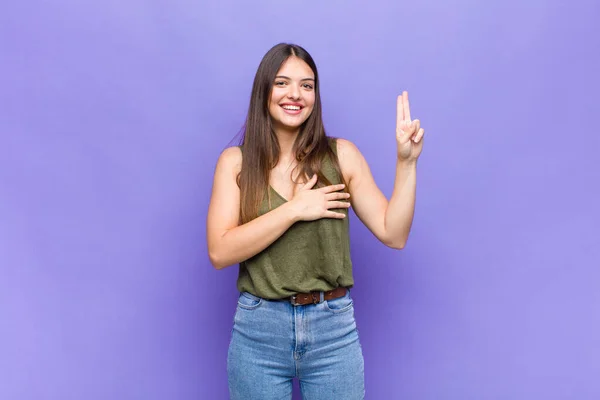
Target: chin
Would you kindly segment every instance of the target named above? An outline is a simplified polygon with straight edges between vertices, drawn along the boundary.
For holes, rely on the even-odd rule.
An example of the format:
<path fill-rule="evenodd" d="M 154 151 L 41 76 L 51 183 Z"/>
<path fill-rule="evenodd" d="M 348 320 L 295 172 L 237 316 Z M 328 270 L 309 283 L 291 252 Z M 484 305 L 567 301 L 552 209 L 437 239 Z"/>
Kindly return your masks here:
<path fill-rule="evenodd" d="M 287 123 L 281 120 L 273 121 L 274 122 L 276 127 L 279 127 L 286 130 L 299 130 L 306 121 L 306 119 L 304 120 L 292 123 Z"/>

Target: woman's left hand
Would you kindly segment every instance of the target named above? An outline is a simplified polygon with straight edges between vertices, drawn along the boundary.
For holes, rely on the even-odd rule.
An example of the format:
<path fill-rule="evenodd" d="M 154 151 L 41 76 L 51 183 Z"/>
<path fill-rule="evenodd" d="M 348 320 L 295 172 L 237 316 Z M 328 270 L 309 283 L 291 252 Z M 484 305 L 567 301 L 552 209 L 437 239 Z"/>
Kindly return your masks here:
<path fill-rule="evenodd" d="M 398 161 L 416 161 L 421 153 L 423 145 L 423 141 L 424 129 L 420 127 L 420 121 L 417 119 L 411 121 L 408 97 L 408 92 L 404 91 L 397 99 L 397 124 L 396 129 L 397 149 Z"/>

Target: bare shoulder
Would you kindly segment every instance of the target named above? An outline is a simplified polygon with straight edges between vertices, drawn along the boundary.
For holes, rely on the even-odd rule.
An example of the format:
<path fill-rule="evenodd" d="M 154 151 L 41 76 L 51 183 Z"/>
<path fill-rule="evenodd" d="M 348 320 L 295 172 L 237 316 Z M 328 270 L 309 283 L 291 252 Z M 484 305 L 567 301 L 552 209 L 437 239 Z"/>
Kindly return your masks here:
<path fill-rule="evenodd" d="M 337 153 L 340 166 L 345 177 L 350 179 L 355 175 L 357 167 L 359 169 L 364 161 L 363 155 L 355 144 L 347 139 L 339 138 L 335 141 L 337 142 Z"/>
<path fill-rule="evenodd" d="M 229 147 L 222 151 L 218 159 L 215 170 L 212 191 L 207 220 L 208 231 L 210 235 L 215 235 L 215 232 L 223 232 L 227 229 L 237 226 L 239 218 L 239 207 L 240 192 L 237 182 L 237 175 L 241 169 L 242 157 L 242 151 L 237 147 Z"/>
<path fill-rule="evenodd" d="M 237 146 L 229 147 L 222 151 L 217 162 L 217 170 L 234 172 L 236 175 L 241 171 L 242 161 L 242 153 L 241 149 Z"/>
<path fill-rule="evenodd" d="M 354 143 L 347 139 L 338 138 L 336 139 L 337 147 L 338 157 L 342 162 L 342 159 L 349 159 L 352 161 L 353 158 L 362 156 L 358 147 Z"/>

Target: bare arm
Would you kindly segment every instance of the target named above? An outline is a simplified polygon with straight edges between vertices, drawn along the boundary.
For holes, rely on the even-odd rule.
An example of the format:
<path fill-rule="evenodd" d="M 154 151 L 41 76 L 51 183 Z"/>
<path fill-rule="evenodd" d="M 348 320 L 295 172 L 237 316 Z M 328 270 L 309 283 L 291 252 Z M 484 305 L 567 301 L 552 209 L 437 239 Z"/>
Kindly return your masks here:
<path fill-rule="evenodd" d="M 362 154 L 354 144 L 346 140 L 338 139 L 338 156 L 343 173 L 348 183 L 354 210 L 358 217 L 381 242 L 390 247 L 401 250 L 406 245 L 412 225 L 414 215 L 416 194 L 416 172 L 417 160 L 422 150 L 424 130 L 420 126 L 420 120 L 411 120 L 407 91 L 397 98 L 397 128 L 396 136 L 398 148 L 394 189 L 389 202 L 375 183 L 369 167 Z"/>
<path fill-rule="evenodd" d="M 235 179 L 241 168 L 242 156 L 240 149 L 236 147 L 225 149 L 219 158 L 215 171 L 212 193 L 207 218 L 207 237 L 209 258 L 215 269 L 221 269 L 245 260 L 257 254 L 271 244 L 285 232 L 295 221 L 285 204 L 243 225 L 238 225 L 240 205 L 240 191 Z"/>
<path fill-rule="evenodd" d="M 240 149 L 236 147 L 225 149 L 219 158 L 215 171 L 212 193 L 207 218 L 207 242 L 210 261 L 216 269 L 221 269 L 248 259 L 265 249 L 281 236 L 296 222 L 302 220 L 312 220 L 320 218 L 344 218 L 346 214 L 329 211 L 330 208 L 339 208 L 348 207 L 349 203 L 338 201 L 349 198 L 349 194 L 337 192 L 343 188 L 339 185 L 333 185 L 322 188 L 311 190 L 316 182 L 316 174 L 295 194 L 292 200 L 245 224 L 239 226 L 240 208 L 240 190 L 235 180 L 241 168 L 242 156 Z"/>
<path fill-rule="evenodd" d="M 407 241 L 412 223 L 414 213 L 416 184 L 416 163 L 405 163 L 397 162 L 395 183 L 393 193 L 389 202 L 376 184 L 366 160 L 356 146 L 348 140 L 338 139 L 338 155 L 342 170 L 348 183 L 352 206 L 357 216 L 374 235 L 386 246 L 397 249 L 402 249 Z"/>

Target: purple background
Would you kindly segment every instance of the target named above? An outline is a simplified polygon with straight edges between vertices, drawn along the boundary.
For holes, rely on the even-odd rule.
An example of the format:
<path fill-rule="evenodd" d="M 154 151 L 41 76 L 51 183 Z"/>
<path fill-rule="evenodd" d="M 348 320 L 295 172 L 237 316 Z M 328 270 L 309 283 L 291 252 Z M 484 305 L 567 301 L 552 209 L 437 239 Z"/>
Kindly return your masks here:
<path fill-rule="evenodd" d="M 355 310 L 365 356 L 367 399 L 600 399 L 600 218 L 598 104 L 600 60 L 600 3 L 592 1 L 513 1 L 259 2 L 127 1 L 14 1 L 0 5 L 0 399 L 227 399 L 226 356 L 236 302 L 237 266 L 216 272 L 209 263 L 206 250 L 205 223 L 214 166 L 220 151 L 230 143 L 243 124 L 254 74 L 265 51 L 280 41 L 296 42 L 312 53 L 320 70 L 327 133 L 354 141 L 364 154 L 381 189 L 389 197 L 393 187 L 395 159 L 395 96 L 403 90 L 410 91 L 413 118 L 420 118 L 426 130 L 425 147 L 419 163 L 417 207 L 408 248 L 398 252 L 384 247 L 352 216 L 351 239 L 355 273 Z"/>

